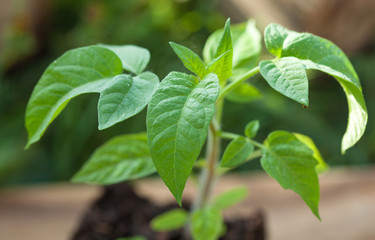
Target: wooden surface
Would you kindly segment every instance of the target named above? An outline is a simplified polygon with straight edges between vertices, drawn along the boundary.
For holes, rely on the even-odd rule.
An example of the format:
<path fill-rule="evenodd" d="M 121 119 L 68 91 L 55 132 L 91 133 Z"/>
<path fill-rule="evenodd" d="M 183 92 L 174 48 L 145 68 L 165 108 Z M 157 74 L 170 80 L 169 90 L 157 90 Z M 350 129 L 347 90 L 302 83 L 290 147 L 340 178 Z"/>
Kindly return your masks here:
<path fill-rule="evenodd" d="M 224 213 L 228 216 L 247 214 L 257 208 L 262 208 L 266 215 L 269 240 L 370 240 L 375 239 L 375 168 L 361 170 L 337 169 L 320 177 L 321 189 L 320 213 L 322 218 L 322 222 L 318 221 L 299 197 L 290 191 L 285 191 L 273 180 L 264 174 L 240 175 L 232 175 L 224 178 L 218 182 L 217 192 L 221 192 L 234 186 L 241 185 L 247 186 L 251 192 L 245 201 Z M 37 186 L 3 190 L 0 191 L 0 240 L 63 240 L 68 239 L 87 206 L 99 193 L 99 188 L 92 186 L 72 185 L 65 184 L 59 185 Z M 156 202 L 162 204 L 173 199 L 167 189 L 159 179 L 146 179 L 136 183 L 140 194 L 153 198 Z M 191 197 L 195 190 L 189 183 L 184 194 L 186 198 Z"/>

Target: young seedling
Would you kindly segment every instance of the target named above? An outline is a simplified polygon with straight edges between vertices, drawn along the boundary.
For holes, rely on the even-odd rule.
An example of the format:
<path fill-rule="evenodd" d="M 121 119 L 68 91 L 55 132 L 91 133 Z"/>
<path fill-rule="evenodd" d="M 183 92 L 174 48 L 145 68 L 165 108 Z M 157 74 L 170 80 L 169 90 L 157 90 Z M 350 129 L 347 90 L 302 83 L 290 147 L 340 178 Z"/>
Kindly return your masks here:
<path fill-rule="evenodd" d="M 290 189 L 299 194 L 316 217 L 320 219 L 318 208 L 320 194 L 317 171 L 324 169 L 325 164 L 313 141 L 305 135 L 283 131 L 274 131 L 262 142 L 255 140 L 259 126 L 259 121 L 251 121 L 244 129 L 244 134 L 229 133 L 221 128 L 224 98 L 241 103 L 259 98 L 260 92 L 246 80 L 259 73 L 273 89 L 304 106 L 309 106 L 307 69 L 319 70 L 332 76 L 342 87 L 347 98 L 349 109 L 348 125 L 342 140 L 342 154 L 362 137 L 367 121 L 367 112 L 359 79 L 346 55 L 330 41 L 308 33 L 298 33 L 272 23 L 265 29 L 264 38 L 267 49 L 276 58 L 258 62 L 261 49 L 261 37 L 253 21 L 236 25 L 231 28 L 229 19 L 224 28 L 213 33 L 208 39 L 203 50 L 203 60 L 191 50 L 176 43 L 170 43 L 173 50 L 192 74 L 171 71 L 159 84 L 159 78 L 153 73 L 144 71 L 150 59 L 149 50 L 132 45 L 122 46 L 96 45 L 70 50 L 61 56 L 48 67 L 35 87 L 26 110 L 26 126 L 29 136 L 26 148 L 39 140 L 49 125 L 65 107 L 72 98 L 85 93 L 99 93 L 98 110 L 99 129 L 106 129 L 135 115 L 148 106 L 146 123 L 147 133 L 119 135 L 98 148 L 82 168 L 73 178 L 74 182 L 110 184 L 146 176 L 157 171 L 180 206 L 184 188 L 194 166 L 202 168 L 199 183 L 199 193 L 196 197 L 190 213 L 181 209 L 173 210 L 157 217 L 151 223 L 152 228 L 159 231 L 168 231 L 185 226 L 192 238 L 198 240 L 218 239 L 225 232 L 221 211 L 242 200 L 246 195 L 246 188 L 237 188 L 212 199 L 212 190 L 218 177 L 225 172 L 253 159 L 259 158 L 263 169 L 285 189 Z M 232 140 L 220 157 L 222 138 Z M 197 161 L 206 142 L 205 161 Z"/>

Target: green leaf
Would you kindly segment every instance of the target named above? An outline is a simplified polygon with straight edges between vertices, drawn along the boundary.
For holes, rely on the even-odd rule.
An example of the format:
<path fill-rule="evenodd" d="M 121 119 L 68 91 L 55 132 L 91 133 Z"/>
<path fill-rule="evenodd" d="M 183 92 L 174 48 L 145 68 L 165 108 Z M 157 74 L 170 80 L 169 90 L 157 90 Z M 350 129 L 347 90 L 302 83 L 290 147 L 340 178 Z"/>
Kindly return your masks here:
<path fill-rule="evenodd" d="M 284 57 L 284 58 L 273 60 L 265 60 L 260 62 L 260 72 L 261 74 L 269 84 L 274 89 L 287 97 L 292 99 L 302 104 L 307 106 L 309 105 L 308 96 L 308 81 L 305 68 L 299 59 L 292 57 Z"/>
<path fill-rule="evenodd" d="M 223 155 L 223 158 L 221 162 L 221 167 L 224 167 L 229 168 L 237 166 L 242 163 L 245 162 L 254 150 L 254 146 L 251 144 L 249 140 L 244 137 L 238 137 L 230 142 L 230 143 L 227 147 Z"/>
<path fill-rule="evenodd" d="M 110 127 L 115 124 L 131 117 L 139 113 L 148 103 L 159 84 L 159 80 L 157 76 L 150 72 L 144 72 L 139 75 L 134 77 L 124 74 L 118 75 L 106 84 L 105 89 L 101 92 L 98 104 L 99 128 L 101 130 Z"/>
<path fill-rule="evenodd" d="M 240 75 L 257 66 L 257 64 L 261 50 L 261 36 L 258 30 L 256 29 L 254 20 L 250 20 L 246 23 L 238 24 L 231 26 L 231 34 L 233 49 L 233 75 Z M 224 29 L 219 29 L 212 34 L 207 40 L 203 52 L 203 56 L 206 63 L 211 62 L 215 57 L 217 48 L 219 44 L 220 39 L 223 35 Z"/>
<path fill-rule="evenodd" d="M 139 74 L 143 72 L 149 62 L 150 58 L 150 53 L 147 49 L 140 47 L 132 45 L 126 45 L 122 46 L 114 45 L 109 45 L 101 44 L 98 46 L 104 47 L 111 50 L 112 51 L 120 58 L 124 69 L 131 72 L 135 74 Z"/>
<path fill-rule="evenodd" d="M 222 209 L 224 209 L 235 205 L 240 202 L 244 200 L 248 194 L 248 189 L 245 187 L 237 187 L 239 188 L 232 189 L 221 194 L 215 198 L 212 204 L 215 208 Z"/>
<path fill-rule="evenodd" d="M 323 172 L 327 171 L 329 167 L 322 157 L 318 149 L 312 139 L 305 135 L 297 133 L 293 133 L 297 138 L 298 140 L 302 142 L 312 150 L 314 154 L 313 155 L 314 158 L 318 161 L 318 165 L 316 166 L 316 170 L 318 174 Z"/>
<path fill-rule="evenodd" d="M 226 99 L 233 102 L 240 103 L 247 103 L 252 102 L 258 100 L 262 97 L 262 95 L 258 89 L 252 85 L 248 83 L 242 83 L 242 84 L 232 90 L 226 95 Z"/>
<path fill-rule="evenodd" d="M 104 184 L 112 184 L 121 182 L 127 180 L 140 178 L 151 174 L 156 171 L 150 155 L 145 134 L 134 134 L 132 135 L 121 135 L 110 140 L 98 148 L 86 163 L 72 179 L 73 182 L 93 183 Z"/>
<path fill-rule="evenodd" d="M 200 209 L 196 210 L 192 215 L 191 226 L 191 232 L 194 240 L 217 240 L 220 235 L 222 231 L 223 219 L 220 210 L 212 207 L 206 207 L 208 208 Z"/>
<path fill-rule="evenodd" d="M 246 125 L 245 130 L 244 132 L 246 136 L 250 138 L 254 138 L 256 136 L 260 126 L 259 120 L 254 120 L 252 121 L 251 121 Z"/>
<path fill-rule="evenodd" d="M 178 229 L 183 227 L 185 224 L 188 218 L 188 213 L 183 209 L 173 209 L 158 216 L 153 219 L 150 224 L 151 228 L 155 231 L 163 232 L 164 231 L 170 231 Z"/>
<path fill-rule="evenodd" d="M 28 140 L 26 148 L 40 139 L 48 126 L 60 113 L 72 98 L 85 93 L 100 92 L 103 90 L 103 86 L 115 76 L 122 73 L 122 67 L 120 59 L 110 50 L 97 46 L 89 46 L 68 51 L 51 64 L 46 70 L 35 87 L 26 109 L 25 125 L 28 132 Z"/>
<path fill-rule="evenodd" d="M 186 68 L 201 78 L 202 78 L 206 75 L 205 72 L 205 65 L 202 61 L 200 57 L 198 55 L 188 48 L 172 42 L 169 42 L 170 45 L 176 54 L 180 59 L 183 63 Z"/>
<path fill-rule="evenodd" d="M 367 123 L 368 115 L 359 79 L 354 69 L 349 60 L 342 50 L 330 41 L 308 33 L 299 33 L 288 30 L 277 24 L 270 24 L 265 30 L 265 42 L 269 51 L 278 57 L 287 57 L 291 56 L 300 59 L 306 69 L 315 69 L 326 73 L 334 77 L 340 84 L 343 88 L 346 95 L 349 107 L 349 114 L 348 125 L 342 141 L 342 154 L 351 147 L 360 139 L 364 132 Z"/>
<path fill-rule="evenodd" d="M 264 170 L 273 178 L 285 189 L 290 189 L 300 195 L 301 197 L 310 208 L 316 217 L 320 219 L 318 210 L 319 196 L 320 198 L 318 177 L 315 168 L 318 163 L 312 154 L 314 154 L 312 150 L 291 133 L 284 131 L 276 131 L 269 134 L 265 143 L 266 148 L 261 159 L 261 164 Z"/>
<path fill-rule="evenodd" d="M 215 109 L 215 102 L 219 93 L 219 83 L 216 74 L 208 74 L 200 83 L 196 77 L 182 73 L 172 72 L 164 79 L 150 101 L 147 116 L 147 125 L 148 139 L 152 158 L 159 174 L 174 196 L 180 205 L 182 194 L 186 181 L 206 139 L 208 128 L 213 116 Z"/>
<path fill-rule="evenodd" d="M 257 29 L 255 25 L 255 20 L 251 19 L 247 23 L 242 26 L 244 26 L 242 31 L 239 29 L 240 32 L 237 37 L 232 33 L 233 47 L 233 75 L 237 75 L 242 74 L 253 68 L 257 66 L 262 47 L 261 42 L 261 34 Z M 234 26 L 230 29 L 234 32 Z"/>
<path fill-rule="evenodd" d="M 224 29 L 221 33 L 216 31 L 207 41 L 203 51 L 203 55 L 207 64 L 211 62 L 214 59 L 227 52 L 227 54 L 219 59 L 217 64 L 215 73 L 219 78 L 221 82 L 226 81 L 232 74 L 232 69 L 233 51 L 231 35 L 230 24 L 230 18 L 226 22 Z"/>

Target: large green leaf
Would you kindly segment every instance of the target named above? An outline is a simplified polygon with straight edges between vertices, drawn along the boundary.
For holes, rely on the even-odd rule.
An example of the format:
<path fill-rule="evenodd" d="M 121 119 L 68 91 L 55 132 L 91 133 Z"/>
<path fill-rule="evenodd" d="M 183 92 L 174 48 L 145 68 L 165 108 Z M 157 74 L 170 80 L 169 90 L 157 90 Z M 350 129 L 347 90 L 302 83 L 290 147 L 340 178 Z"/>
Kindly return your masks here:
<path fill-rule="evenodd" d="M 150 101 L 147 116 L 147 125 L 148 139 L 152 158 L 159 174 L 172 193 L 180 205 L 183 190 L 185 186 L 186 181 L 206 139 L 208 128 L 213 116 L 215 109 L 215 102 L 219 93 L 219 83 L 216 74 L 210 74 L 200 81 L 194 76 L 176 72 L 172 72 L 164 79 Z"/>
<path fill-rule="evenodd" d="M 319 191 L 319 184 L 317 175 L 315 168 L 318 163 L 314 157 L 313 152 L 309 147 L 299 140 L 291 133 L 284 131 L 275 131 L 268 136 L 265 142 L 266 149 L 264 150 L 264 154 L 261 160 L 261 164 L 264 170 L 273 178 L 285 189 L 290 189 L 299 194 L 315 215 L 320 219 L 318 208 L 320 194 Z"/>
<path fill-rule="evenodd" d="M 50 123 L 55 119 L 68 103 L 73 98 L 83 93 L 98 92 L 102 91 L 106 83 L 116 75 L 122 73 L 122 65 L 120 59 L 111 51 L 102 47 L 96 46 L 89 46 L 68 51 L 49 66 L 44 73 L 35 88 L 31 96 L 26 110 L 25 125 L 29 135 L 27 144 L 27 148 L 33 143 L 39 140 Z"/>
<path fill-rule="evenodd" d="M 170 231 L 178 229 L 183 227 L 188 219 L 188 214 L 186 210 L 180 208 L 178 209 L 173 209 L 160 215 L 159 215 L 152 220 L 150 224 L 151 228 L 155 231 Z"/>
<path fill-rule="evenodd" d="M 136 134 L 132 135 L 121 135 L 110 140 L 98 148 L 86 163 L 72 179 L 73 182 L 93 183 L 102 184 L 112 184 L 121 182 L 127 180 L 140 178 L 151 174 L 156 171 L 150 155 L 146 137 L 146 134 Z"/>
<path fill-rule="evenodd" d="M 150 72 L 145 72 L 134 77 L 124 74 L 118 75 L 108 82 L 100 95 L 98 106 L 99 129 L 105 129 L 138 113 L 147 105 L 159 84 L 159 80 L 157 76 Z"/>
<path fill-rule="evenodd" d="M 215 240 L 219 237 L 222 231 L 223 219 L 220 210 L 216 208 L 210 207 L 206 207 L 208 208 L 200 209 L 196 210 L 192 215 L 191 224 L 191 232 L 194 240 Z"/>
<path fill-rule="evenodd" d="M 121 60 L 124 69 L 131 72 L 135 74 L 139 74 L 144 71 L 144 70 L 149 62 L 150 58 L 150 53 L 147 49 L 140 47 L 132 45 L 126 45 L 122 46 L 114 45 L 107 45 L 101 44 L 98 46 L 101 46 L 109 49 L 115 53 Z"/>
<path fill-rule="evenodd" d="M 360 139 L 364 132 L 367 122 L 368 115 L 359 79 L 354 69 L 345 54 L 338 47 L 328 40 L 319 37 L 308 33 L 299 33 L 288 30 L 281 26 L 276 24 L 270 24 L 265 30 L 265 42 L 268 49 L 271 53 L 278 57 L 295 57 L 301 60 L 306 69 L 315 69 L 326 73 L 334 77 L 340 84 L 343 88 L 346 95 L 349 107 L 349 116 L 347 128 L 342 141 L 342 151 L 344 154 L 346 150 L 351 147 Z"/>
<path fill-rule="evenodd" d="M 197 75 L 198 76 L 202 78 L 205 76 L 205 65 L 202 61 L 200 57 L 198 55 L 188 48 L 178 44 L 171 42 L 170 41 L 170 45 L 176 54 L 180 59 L 183 63 L 186 68 Z"/>
<path fill-rule="evenodd" d="M 254 147 L 250 142 L 249 140 L 244 137 L 241 136 L 231 141 L 225 150 L 221 163 L 221 167 L 224 167 L 229 168 L 237 166 L 242 163 L 245 162 L 252 153 L 254 151 Z"/>
<path fill-rule="evenodd" d="M 308 96 L 308 81 L 305 68 L 299 59 L 292 57 L 283 57 L 283 58 L 272 60 L 264 60 L 260 62 L 260 72 L 262 75 L 272 88 L 284 95 L 302 104 L 307 106 L 309 105 Z"/>

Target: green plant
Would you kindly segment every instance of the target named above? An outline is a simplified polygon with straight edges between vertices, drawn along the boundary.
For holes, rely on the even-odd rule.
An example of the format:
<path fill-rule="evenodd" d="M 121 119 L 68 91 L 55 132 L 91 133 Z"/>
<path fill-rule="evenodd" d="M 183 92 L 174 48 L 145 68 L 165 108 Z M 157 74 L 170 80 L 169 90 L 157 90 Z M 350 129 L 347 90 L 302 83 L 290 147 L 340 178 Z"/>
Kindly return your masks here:
<path fill-rule="evenodd" d="M 327 73 L 336 79 L 343 88 L 348 100 L 349 110 L 348 126 L 342 141 L 342 153 L 355 144 L 363 134 L 367 121 L 367 112 L 358 76 L 344 53 L 330 41 L 307 33 L 299 33 L 288 30 L 277 24 L 270 24 L 265 30 L 264 38 L 267 49 L 276 58 L 258 62 L 261 49 L 260 36 L 253 21 L 231 27 L 228 19 L 224 28 L 213 33 L 207 41 L 203 51 L 203 60 L 188 48 L 171 42 L 171 47 L 192 75 L 179 72 L 170 72 L 159 85 L 159 78 L 151 72 L 144 72 L 150 57 L 148 50 L 134 46 L 119 46 L 97 45 L 75 49 L 67 52 L 49 66 L 34 89 L 26 111 L 26 125 L 29 135 L 27 147 L 39 140 L 48 126 L 58 115 L 73 97 L 86 93 L 99 93 L 98 110 L 99 129 L 108 128 L 138 113 L 148 105 L 147 120 L 147 133 L 118 136 L 99 147 L 88 161 L 73 178 L 74 182 L 109 184 L 145 176 L 157 171 L 180 205 L 185 184 L 194 166 L 201 169 L 199 193 L 194 202 L 190 214 L 182 210 L 173 210 L 154 219 L 151 224 L 154 229 L 162 231 L 188 226 L 194 239 L 217 239 L 224 231 L 221 210 L 238 202 L 247 195 L 243 188 L 234 189 L 215 198 L 211 196 L 215 181 L 223 173 L 253 159 L 259 158 L 263 169 L 285 189 L 290 189 L 298 193 L 318 219 L 319 186 L 317 173 L 326 166 L 315 145 L 310 138 L 301 134 L 279 131 L 271 132 L 263 143 L 254 140 L 260 125 L 258 121 L 252 121 L 245 127 L 243 135 L 227 132 L 221 128 L 224 98 L 241 102 L 251 101 L 260 95 L 259 91 L 246 81 L 259 72 L 272 88 L 305 107 L 309 105 L 307 69 L 314 69 Z M 222 138 L 231 140 L 219 163 Z M 203 161 L 196 161 L 206 141 L 206 155 Z"/>

